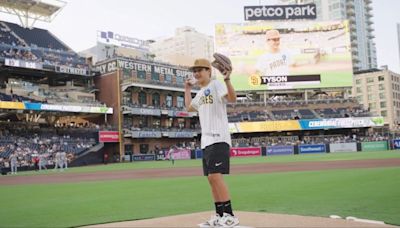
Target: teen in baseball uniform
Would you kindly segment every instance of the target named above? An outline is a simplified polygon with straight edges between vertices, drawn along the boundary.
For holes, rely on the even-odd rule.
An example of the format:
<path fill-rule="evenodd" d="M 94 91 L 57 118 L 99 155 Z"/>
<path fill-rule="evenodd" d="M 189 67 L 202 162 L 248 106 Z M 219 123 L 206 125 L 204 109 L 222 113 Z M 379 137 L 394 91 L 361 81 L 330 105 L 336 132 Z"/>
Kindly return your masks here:
<path fill-rule="evenodd" d="M 268 53 L 265 54 L 259 57 L 256 64 L 256 68 L 257 72 L 263 76 L 288 76 L 290 72 L 289 71 L 289 66 L 293 65 L 290 56 L 289 52 L 280 48 L 280 38 L 281 40 L 280 34 L 278 30 L 270 30 L 266 32 L 266 41 L 268 48 Z"/>
<path fill-rule="evenodd" d="M 197 59 L 194 64 L 190 69 L 194 72 L 194 76 L 198 84 L 201 88 L 194 98 L 191 97 L 192 80 L 185 81 L 185 104 L 188 111 L 198 111 L 199 115 L 200 123 L 202 129 L 201 144 L 203 151 L 203 171 L 205 176 L 207 176 L 211 189 L 215 205 L 216 215 L 211 217 L 209 221 L 199 225 L 202 227 L 209 227 L 220 226 L 231 227 L 236 226 L 239 222 L 238 218 L 233 215 L 232 208 L 228 188 L 223 179 L 223 174 L 229 174 L 230 168 L 230 151 L 231 139 L 229 130 L 226 106 L 227 102 L 236 102 L 236 94 L 230 80 L 231 71 L 224 71 L 225 83 L 211 79 L 211 65 L 209 61 L 205 59 Z"/>

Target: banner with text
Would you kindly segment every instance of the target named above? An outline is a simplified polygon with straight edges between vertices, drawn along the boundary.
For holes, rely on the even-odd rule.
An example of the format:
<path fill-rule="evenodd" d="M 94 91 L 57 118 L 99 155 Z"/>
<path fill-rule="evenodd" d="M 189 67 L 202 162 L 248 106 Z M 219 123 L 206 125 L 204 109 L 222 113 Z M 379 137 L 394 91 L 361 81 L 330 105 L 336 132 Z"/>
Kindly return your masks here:
<path fill-rule="evenodd" d="M 386 141 L 377 141 L 375 142 L 363 142 L 361 143 L 361 147 L 362 151 L 381 151 L 388 150 L 388 142 Z"/>
<path fill-rule="evenodd" d="M 166 159 L 170 159 L 171 157 L 171 156 L 176 160 L 188 160 L 190 159 L 191 151 L 189 149 L 179 148 L 173 150 L 172 155 L 168 151 L 166 154 Z"/>
<path fill-rule="evenodd" d="M 259 147 L 248 148 L 242 147 L 244 148 L 238 147 L 232 147 L 234 148 L 230 148 L 230 156 L 233 157 L 242 157 L 257 156 L 261 156 L 261 148 Z"/>
<path fill-rule="evenodd" d="M 16 102 L 0 101 L 0 109 L 16 109 L 23 110 L 46 111 L 58 111 L 65 112 L 88 113 L 111 114 L 113 113 L 113 108 L 103 107 L 78 106 L 76 105 L 67 105 L 45 104 L 41 103 L 21 102 Z"/>
<path fill-rule="evenodd" d="M 316 145 L 308 144 L 304 144 L 299 146 L 299 153 L 303 154 L 314 153 L 322 153 L 326 152 L 326 148 L 324 144 L 314 144 Z"/>
<path fill-rule="evenodd" d="M 140 155 L 134 154 L 136 155 L 132 155 L 132 160 L 135 161 L 154 161 L 155 159 L 155 155 L 153 154 L 146 154 Z"/>
<path fill-rule="evenodd" d="M 112 31 L 97 31 L 97 41 L 103 43 L 125 48 L 136 49 L 145 51 L 149 51 L 149 41 L 136 38 L 116 33 Z"/>
<path fill-rule="evenodd" d="M 357 143 L 353 142 L 355 143 L 333 143 L 329 145 L 330 147 L 330 152 L 357 152 Z"/>
<path fill-rule="evenodd" d="M 84 68 L 80 68 L 65 66 L 56 66 L 55 69 L 56 72 L 62 73 L 75 75 L 90 76 L 90 72 L 89 70 Z"/>
<path fill-rule="evenodd" d="M 162 136 L 162 135 L 161 131 L 132 131 L 131 133 L 131 137 L 134 138 L 161 138 Z"/>
<path fill-rule="evenodd" d="M 117 131 L 99 131 L 99 142 L 103 142 L 107 143 L 114 142 L 119 142 L 119 132 Z"/>
<path fill-rule="evenodd" d="M 243 122 L 229 123 L 229 131 L 232 133 L 239 133 L 262 132 L 291 131 L 304 130 L 332 129 L 343 128 L 377 127 L 384 125 L 383 117 L 351 117 L 349 118 L 340 118 L 322 119 L 300 120 L 264 121 L 247 122 Z"/>
<path fill-rule="evenodd" d="M 368 127 L 372 127 L 383 126 L 384 122 L 383 117 L 352 117 L 350 118 L 341 118 L 321 119 L 303 120 L 299 120 L 302 129 L 305 130 L 323 129 L 342 128 L 353 128 Z"/>
<path fill-rule="evenodd" d="M 154 62 L 147 61 L 143 60 L 123 59 L 113 60 L 108 62 L 99 64 L 96 66 L 96 70 L 103 74 L 104 74 L 116 71 L 117 69 L 121 69 L 130 70 L 138 72 L 139 71 L 146 72 L 152 74 L 160 74 L 172 76 L 177 77 L 186 78 L 194 75 L 193 73 L 186 68 Z"/>
<path fill-rule="evenodd" d="M 272 155 L 290 155 L 294 154 L 294 146 L 287 146 L 284 145 L 280 146 L 267 146 L 267 156 Z"/>
<path fill-rule="evenodd" d="M 288 120 L 286 121 L 274 121 L 252 122 L 244 122 L 234 123 L 236 124 L 236 128 L 240 133 L 253 132 L 264 132 L 285 131 L 290 131 L 301 130 L 300 126 L 297 120 Z M 233 127 L 232 130 L 234 129 Z"/>
<path fill-rule="evenodd" d="M 400 139 L 396 139 L 394 140 L 393 141 L 393 149 L 400 149 Z"/>
<path fill-rule="evenodd" d="M 43 67 L 42 63 L 35 62 L 31 62 L 22 60 L 14 59 L 10 59 L 6 58 L 5 61 L 5 65 L 8 66 L 18 67 L 22 68 L 37 69 L 43 69 Z"/>
<path fill-rule="evenodd" d="M 275 5 L 253 6 L 244 6 L 244 17 L 246 21 L 261 20 L 282 20 L 305 19 L 316 19 L 317 15 L 317 9 L 315 4 L 299 4 L 295 5 Z"/>

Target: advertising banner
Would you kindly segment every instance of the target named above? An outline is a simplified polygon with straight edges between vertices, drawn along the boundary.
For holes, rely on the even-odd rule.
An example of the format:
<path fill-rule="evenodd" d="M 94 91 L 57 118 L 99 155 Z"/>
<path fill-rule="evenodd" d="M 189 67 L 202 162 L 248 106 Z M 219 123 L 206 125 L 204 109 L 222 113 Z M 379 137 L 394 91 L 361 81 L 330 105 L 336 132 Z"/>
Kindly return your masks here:
<path fill-rule="evenodd" d="M 252 122 L 241 122 L 235 123 L 238 131 L 239 132 L 243 133 L 248 132 L 264 132 L 285 131 L 290 131 L 299 130 L 301 129 L 298 121 L 296 120 L 289 120 L 285 121 L 274 121 Z"/>
<path fill-rule="evenodd" d="M 311 88 L 351 87 L 353 74 L 349 24 L 348 21 L 314 21 L 310 20 L 292 21 L 287 20 L 281 21 L 265 21 L 257 18 L 271 18 L 275 19 L 286 18 L 306 17 L 315 13 L 315 5 L 304 5 L 306 11 L 299 13 L 295 6 L 284 6 L 271 7 L 255 6 L 245 8 L 245 17 L 249 20 L 258 20 L 253 22 L 226 24 L 215 24 L 215 35 L 216 51 L 230 57 L 234 70 L 231 76 L 231 81 L 237 91 L 264 90 L 300 89 Z M 220 80 L 223 76 L 219 75 Z"/>
<path fill-rule="evenodd" d="M 184 111 L 174 111 L 174 116 L 179 117 L 190 117 L 192 116 L 190 112 Z"/>
<path fill-rule="evenodd" d="M 294 154 L 294 146 L 287 146 L 284 145 L 280 146 L 267 146 L 267 156 L 270 155 L 290 155 Z"/>
<path fill-rule="evenodd" d="M 316 145 L 308 144 L 304 144 L 299 146 L 299 153 L 303 154 L 312 153 L 324 153 L 326 152 L 326 148 L 324 144 L 314 144 Z"/>
<path fill-rule="evenodd" d="M 124 161 L 130 161 L 131 159 L 131 155 L 126 155 L 125 153 L 124 157 Z"/>
<path fill-rule="evenodd" d="M 134 138 L 161 138 L 162 136 L 161 131 L 132 131 L 131 133 L 131 137 Z"/>
<path fill-rule="evenodd" d="M 160 150 L 156 156 L 156 160 L 165 160 L 165 152 L 161 150 Z"/>
<path fill-rule="evenodd" d="M 191 151 L 188 149 L 180 148 L 172 150 L 174 151 L 172 155 L 175 160 L 188 160 L 190 159 Z M 168 151 L 166 154 L 166 158 L 169 159 L 170 159 L 171 154 Z"/>
<path fill-rule="evenodd" d="M 4 101 L 0 101 L 0 108 L 3 109 L 17 109 L 21 110 L 25 109 L 25 107 L 24 103 L 20 102 L 14 102 Z"/>
<path fill-rule="evenodd" d="M 396 139 L 394 140 L 393 141 L 393 149 L 400 149 L 400 139 Z"/>
<path fill-rule="evenodd" d="M 186 78 L 190 76 L 193 76 L 193 72 L 190 71 L 186 68 L 170 65 L 142 60 L 122 59 L 114 60 L 96 65 L 96 70 L 103 74 L 104 74 L 116 71 L 117 69 L 121 69 L 130 70 L 138 72 L 146 72 L 152 74 L 160 74 L 173 76 L 177 77 Z"/>
<path fill-rule="evenodd" d="M 68 112 L 87 113 L 94 113 L 107 114 L 111 114 L 113 113 L 113 109 L 112 108 L 104 107 L 90 107 L 71 105 L 63 105 L 45 104 L 41 104 L 41 108 L 39 109 L 46 111 L 57 111 Z"/>
<path fill-rule="evenodd" d="M 197 159 L 203 158 L 203 151 L 201 149 L 197 149 L 195 150 L 196 158 Z"/>
<path fill-rule="evenodd" d="M 112 142 L 119 142 L 119 132 L 117 131 L 99 131 L 99 142 L 109 143 Z"/>
<path fill-rule="evenodd" d="M 361 143 L 361 147 L 362 151 L 381 151 L 388 150 L 388 142 L 386 141 L 377 141 L 375 142 L 363 142 Z"/>
<path fill-rule="evenodd" d="M 330 147 L 330 152 L 357 152 L 357 143 L 353 142 L 355 143 L 334 143 L 329 145 Z"/>
<path fill-rule="evenodd" d="M 42 63 L 35 62 L 31 62 L 17 59 L 10 59 L 6 58 L 5 61 L 5 65 L 8 66 L 18 67 L 22 68 L 39 69 L 43 69 L 43 67 Z"/>
<path fill-rule="evenodd" d="M 303 120 L 299 120 L 302 130 L 324 129 L 341 128 L 353 128 L 368 127 L 372 127 L 383 126 L 384 122 L 383 117 L 353 117 L 349 118 L 339 118 L 321 119 Z"/>
<path fill-rule="evenodd" d="M 27 110 L 33 110 L 37 111 L 42 110 L 41 108 L 42 104 L 40 103 L 36 103 L 24 102 L 25 108 Z"/>
<path fill-rule="evenodd" d="M 131 114 L 140 115 L 158 116 L 161 116 L 161 111 L 160 109 L 156 109 L 140 108 L 131 108 L 130 110 Z"/>
<path fill-rule="evenodd" d="M 67 112 L 88 113 L 113 114 L 113 108 L 103 107 L 90 107 L 71 105 L 66 105 L 44 104 L 40 103 L 22 102 L 10 102 L 0 101 L 0 109 L 16 109 L 25 110 L 46 111 L 56 111 Z"/>
<path fill-rule="evenodd" d="M 90 108 L 89 111 L 86 112 L 93 113 L 98 113 L 109 114 L 113 114 L 113 108 L 103 107 L 87 107 L 89 108 Z M 82 107 L 82 109 L 85 109 L 86 107 Z"/>
<path fill-rule="evenodd" d="M 259 147 L 250 148 L 240 147 L 232 147 L 234 148 L 230 148 L 230 156 L 233 157 L 242 157 L 257 156 L 261 156 L 261 148 Z"/>
<path fill-rule="evenodd" d="M 97 41 L 102 43 L 114 45 L 121 47 L 127 48 L 136 49 L 147 51 L 149 51 L 149 42 L 145 40 L 143 40 L 136 38 L 123 35 L 110 31 L 98 31 L 97 34 Z"/>
<path fill-rule="evenodd" d="M 132 155 L 132 160 L 135 161 L 154 161 L 155 159 L 155 155 L 153 154 L 145 154 L 141 155 Z"/>
<path fill-rule="evenodd" d="M 167 132 L 169 138 L 192 138 L 194 137 L 194 133 L 189 131 L 181 131 L 179 132 Z"/>
<path fill-rule="evenodd" d="M 89 76 L 90 74 L 90 73 L 88 69 L 71 67 L 67 66 L 56 66 L 55 69 L 56 73 L 57 72 L 76 75 Z"/>

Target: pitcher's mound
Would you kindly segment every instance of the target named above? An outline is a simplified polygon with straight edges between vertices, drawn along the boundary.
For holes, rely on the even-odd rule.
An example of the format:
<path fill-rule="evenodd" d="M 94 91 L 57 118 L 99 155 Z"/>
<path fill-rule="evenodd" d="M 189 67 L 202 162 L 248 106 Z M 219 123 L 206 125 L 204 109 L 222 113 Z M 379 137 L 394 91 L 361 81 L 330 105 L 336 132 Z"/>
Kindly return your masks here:
<path fill-rule="evenodd" d="M 274 214 L 269 213 L 249 212 L 236 211 L 235 214 L 240 220 L 240 227 L 307 227 L 372 227 L 395 227 L 389 225 L 375 224 L 358 222 L 341 219 L 337 219 L 318 217 L 292 215 Z M 204 222 L 209 219 L 213 212 L 202 212 L 198 213 L 189 214 L 147 219 L 112 223 L 88 226 L 91 227 L 198 227 L 198 224 Z"/>

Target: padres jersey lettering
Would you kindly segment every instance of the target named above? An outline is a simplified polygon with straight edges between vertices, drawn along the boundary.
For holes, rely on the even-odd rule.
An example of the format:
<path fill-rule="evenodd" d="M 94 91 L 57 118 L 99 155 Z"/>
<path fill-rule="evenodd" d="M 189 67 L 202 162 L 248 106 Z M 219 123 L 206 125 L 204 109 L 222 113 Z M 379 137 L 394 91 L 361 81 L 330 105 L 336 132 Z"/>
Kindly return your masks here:
<path fill-rule="evenodd" d="M 225 142 L 231 145 L 231 137 L 229 132 L 229 128 L 227 115 L 226 106 L 227 101 L 225 97 L 227 94 L 227 90 L 226 86 L 219 81 L 215 80 L 211 80 L 209 84 L 205 87 L 200 90 L 192 101 L 191 106 L 197 110 L 199 114 L 200 123 L 202 131 L 201 142 L 201 146 L 203 149 L 207 146 L 219 142 Z"/>
<path fill-rule="evenodd" d="M 281 52 L 279 53 L 270 54 L 270 53 L 261 56 L 258 60 L 256 64 L 256 69 L 260 72 L 262 76 L 285 76 L 289 75 L 289 69 L 290 61 L 289 55 L 288 53 Z"/>

